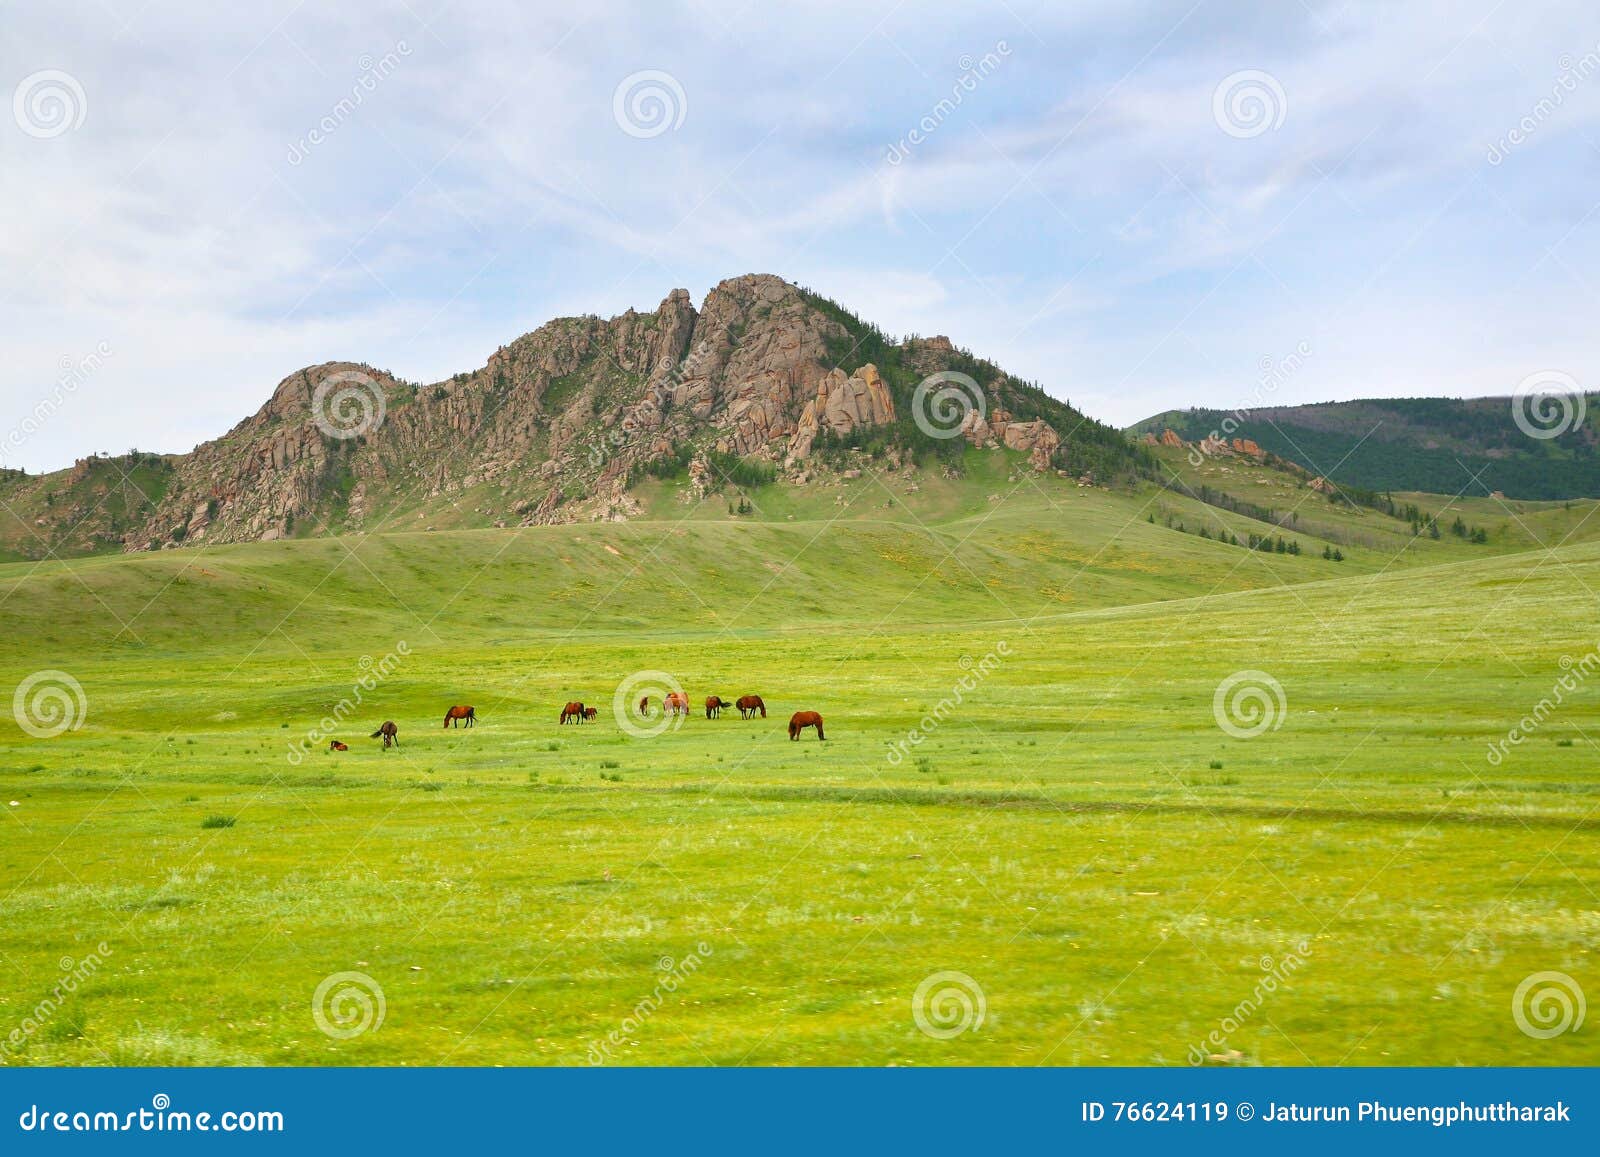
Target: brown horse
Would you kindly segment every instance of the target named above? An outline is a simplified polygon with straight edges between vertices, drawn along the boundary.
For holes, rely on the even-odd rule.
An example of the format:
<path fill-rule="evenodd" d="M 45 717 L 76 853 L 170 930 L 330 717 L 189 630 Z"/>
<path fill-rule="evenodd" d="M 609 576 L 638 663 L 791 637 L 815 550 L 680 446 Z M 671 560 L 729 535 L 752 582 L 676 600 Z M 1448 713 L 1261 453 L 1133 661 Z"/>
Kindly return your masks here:
<path fill-rule="evenodd" d="M 371 734 L 370 738 L 377 738 L 381 736 L 383 740 L 383 749 L 388 749 L 392 744 L 398 748 L 397 727 L 393 721 L 385 721 L 380 728 Z"/>
<path fill-rule="evenodd" d="M 340 751 L 338 752 L 348 751 L 348 745 L 335 739 L 330 742 L 330 751 Z"/>
<path fill-rule="evenodd" d="M 648 717 L 649 711 L 649 696 L 645 695 L 639 700 L 638 707 L 638 714 L 643 717 Z"/>
<path fill-rule="evenodd" d="M 451 727 L 455 722 L 464 720 L 464 726 L 471 727 L 475 722 L 475 707 L 468 705 L 456 705 L 449 708 L 444 718 L 444 727 Z"/>
<path fill-rule="evenodd" d="M 677 691 L 666 693 L 664 700 L 664 710 L 667 715 L 689 715 L 689 703 L 685 693 Z"/>
<path fill-rule="evenodd" d="M 765 718 L 767 714 L 765 706 L 761 697 L 757 695 L 744 695 L 737 700 L 736 705 L 740 712 L 742 718 L 752 718 L 759 709 L 760 717 Z"/>
<path fill-rule="evenodd" d="M 788 732 L 790 740 L 798 740 L 804 728 L 809 727 L 815 727 L 819 741 L 825 739 L 822 716 L 814 711 L 802 711 L 796 713 L 792 716 L 788 726 Z"/>
<path fill-rule="evenodd" d="M 560 724 L 565 724 L 571 721 L 578 724 L 582 723 L 585 716 L 585 705 L 578 701 L 570 701 L 563 708 L 559 719 Z"/>
<path fill-rule="evenodd" d="M 722 709 L 732 707 L 732 703 L 714 694 L 705 700 L 706 717 L 709 719 L 718 718 Z"/>
<path fill-rule="evenodd" d="M 593 721 L 597 718 L 598 711 L 597 707 L 590 706 L 584 708 L 583 717 L 585 721 Z"/>

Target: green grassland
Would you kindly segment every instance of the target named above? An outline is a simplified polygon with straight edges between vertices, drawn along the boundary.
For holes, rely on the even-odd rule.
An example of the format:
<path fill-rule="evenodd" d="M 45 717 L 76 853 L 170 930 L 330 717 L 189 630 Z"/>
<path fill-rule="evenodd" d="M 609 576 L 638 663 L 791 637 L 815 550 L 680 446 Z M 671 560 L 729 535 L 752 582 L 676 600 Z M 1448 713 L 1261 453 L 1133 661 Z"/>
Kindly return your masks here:
<path fill-rule="evenodd" d="M 1246 550 L 1197 535 L 1199 524 L 1262 532 L 1264 524 L 1150 485 L 1118 493 L 1020 473 L 1013 457 L 972 453 L 965 478 L 869 469 L 859 480 L 753 491 L 754 516 L 728 516 L 729 493 L 693 502 L 671 481 L 644 489 L 649 516 L 633 523 L 390 534 L 0 566 L 4 690 L 41 668 L 64 669 L 84 688 L 81 727 L 44 739 L 0 719 L 0 1039 L 3 1064 L 585 1064 L 679 1064 L 1188 1064 L 1193 1048 L 1238 1064 L 1592 1064 L 1600 1061 L 1597 1025 L 1539 1040 L 1517 1029 L 1512 994 L 1530 973 L 1560 971 L 1600 994 L 1600 797 L 1592 688 L 1581 684 L 1496 762 L 1486 753 L 1600 645 L 1595 504 L 1455 503 L 1490 542 L 1416 538 L 1404 522 L 1339 506 L 1283 477 L 1232 464 L 1229 493 L 1299 515 L 1300 556 Z M 612 703 L 625 676 L 668 671 L 692 696 L 763 694 L 769 718 L 690 719 L 655 736 L 620 727 Z M 320 1032 L 311 1009 L 319 982 L 346 970 L 369 975 L 385 994 L 382 1026 L 346 1040 Z M 983 1018 L 947 1040 L 918 1029 L 913 995 L 936 972 L 962 972 L 982 994 Z M 1238 672 L 1262 672 L 1283 689 L 1262 734 L 1238 738 L 1219 726 L 1214 693 Z M 104 962 L 42 1018 L 64 964 L 94 952 Z M 289 754 L 353 699 L 355 711 L 331 730 L 352 749 Z M 821 710 L 829 737 L 787 740 L 789 713 Z M 596 725 L 557 724 L 568 698 L 600 706 Z M 1345 536 L 1345 562 L 1326 561 L 1309 527 Z M 475 704 L 477 728 L 441 729 L 446 705 Z M 400 724 L 397 751 L 365 737 L 385 718 Z"/>

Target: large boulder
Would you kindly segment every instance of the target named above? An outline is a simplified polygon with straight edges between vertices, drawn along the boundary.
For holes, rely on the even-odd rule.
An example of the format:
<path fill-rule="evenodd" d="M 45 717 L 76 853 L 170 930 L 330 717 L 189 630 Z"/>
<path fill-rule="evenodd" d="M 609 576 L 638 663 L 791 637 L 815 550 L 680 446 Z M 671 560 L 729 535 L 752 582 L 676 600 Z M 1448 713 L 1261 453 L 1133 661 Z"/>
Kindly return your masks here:
<path fill-rule="evenodd" d="M 868 362 L 848 377 L 838 368 L 829 371 L 818 384 L 816 396 L 807 402 L 798 421 L 788 449 L 788 457 L 803 460 L 811 454 L 816 437 L 823 431 L 846 434 L 863 427 L 891 424 L 896 418 L 892 397 L 876 366 Z"/>
<path fill-rule="evenodd" d="M 1001 436 L 1007 448 L 1030 453 L 1030 465 L 1037 471 L 1049 470 L 1053 454 L 1062 441 L 1055 429 L 1041 419 L 1027 422 L 1007 422 Z"/>

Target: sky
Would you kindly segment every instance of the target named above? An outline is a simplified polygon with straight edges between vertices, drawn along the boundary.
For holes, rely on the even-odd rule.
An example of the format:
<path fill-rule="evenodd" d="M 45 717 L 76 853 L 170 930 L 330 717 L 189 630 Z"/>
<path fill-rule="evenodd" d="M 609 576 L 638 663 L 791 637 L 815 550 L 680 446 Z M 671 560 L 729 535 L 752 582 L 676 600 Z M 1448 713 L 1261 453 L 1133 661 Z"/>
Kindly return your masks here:
<path fill-rule="evenodd" d="M 0 143 L 0 465 L 54 470 L 91 451 L 185 451 L 248 417 L 297 368 L 330 360 L 363 361 L 419 382 L 478 367 L 499 346 L 555 316 L 652 309 L 676 286 L 699 299 L 724 277 L 772 272 L 834 298 L 893 334 L 940 334 L 1118 426 L 1179 406 L 1235 407 L 1382 396 L 1507 394 L 1530 375 L 1560 372 L 1593 390 L 1600 224 L 1600 14 L 1592 3 L 1026 2 L 473 3 L 430 0 L 325 5 L 279 0 L 237 5 L 94 0 L 0 4 L 0 89 L 12 96 Z"/>

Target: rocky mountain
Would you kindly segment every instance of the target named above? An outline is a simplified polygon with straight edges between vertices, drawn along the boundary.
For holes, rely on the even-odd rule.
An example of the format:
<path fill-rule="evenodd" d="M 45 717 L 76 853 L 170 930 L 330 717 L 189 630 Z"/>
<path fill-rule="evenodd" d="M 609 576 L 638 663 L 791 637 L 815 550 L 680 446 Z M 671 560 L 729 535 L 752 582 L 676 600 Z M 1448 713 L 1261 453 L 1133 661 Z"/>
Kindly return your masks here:
<path fill-rule="evenodd" d="M 1193 409 L 1158 414 L 1132 427 L 1130 433 L 1161 438 L 1169 431 L 1184 442 L 1203 443 L 1210 437 L 1243 442 L 1345 485 L 1372 491 L 1411 491 L 1482 496 L 1497 492 L 1516 499 L 1555 500 L 1600 496 L 1600 398 L 1574 393 L 1564 396 L 1384 399 L 1247 409 L 1233 412 Z"/>
<path fill-rule="evenodd" d="M 1109 480 L 1134 471 L 1141 452 L 1122 435 L 939 337 L 893 340 L 843 308 L 773 275 L 747 275 L 719 283 L 696 309 L 686 290 L 673 290 L 653 312 L 556 319 L 496 350 L 480 368 L 431 384 L 411 383 L 364 363 L 336 362 L 301 369 L 280 382 L 265 405 L 224 435 L 185 454 L 91 457 L 53 475 L 0 477 L 0 543 L 13 557 L 149 550 L 375 529 L 424 529 L 431 521 L 496 526 L 632 517 L 641 510 L 633 491 L 651 478 L 686 476 L 696 490 L 798 480 L 844 465 L 848 453 L 942 460 L 958 468 L 963 447 L 1003 447 L 1025 456 L 1029 467 Z"/>

